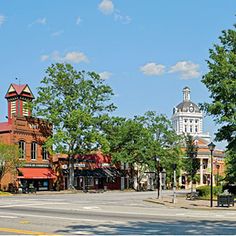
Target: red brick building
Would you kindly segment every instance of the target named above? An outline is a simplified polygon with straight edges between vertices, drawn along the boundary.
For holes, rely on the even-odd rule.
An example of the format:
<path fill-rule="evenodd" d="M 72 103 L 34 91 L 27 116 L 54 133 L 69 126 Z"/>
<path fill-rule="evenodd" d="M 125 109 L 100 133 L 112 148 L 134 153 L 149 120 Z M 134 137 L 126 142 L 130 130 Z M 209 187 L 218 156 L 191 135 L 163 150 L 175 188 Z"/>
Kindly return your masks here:
<path fill-rule="evenodd" d="M 52 188 L 55 177 L 51 167 L 50 160 L 51 158 L 48 152 L 44 146 L 46 139 L 51 135 L 52 129 L 51 125 L 41 119 L 31 117 L 31 111 L 27 104 L 31 102 L 35 98 L 27 84 L 19 85 L 15 84 L 11 84 L 7 92 L 5 97 L 8 103 L 8 111 L 7 122 L 0 122 L 0 142 L 10 144 L 18 144 L 21 152 L 20 158 L 24 163 L 22 167 L 18 168 L 18 176 L 15 176 L 9 173 L 5 175 L 1 182 L 1 189 L 8 190 L 10 185 L 15 185 L 19 186 L 19 184 L 28 187 L 31 183 L 38 190 L 48 190 Z"/>
<path fill-rule="evenodd" d="M 117 190 L 121 189 L 121 178 L 122 174 L 120 170 L 113 165 L 112 165 L 110 156 L 104 155 L 100 152 L 97 152 L 92 154 L 83 156 L 77 155 L 75 158 L 74 166 L 75 170 L 74 174 L 75 178 L 75 188 L 81 190 L 102 190 L 106 189 L 113 190 Z M 57 175 L 58 186 L 58 190 L 67 189 L 68 185 L 67 183 L 68 181 L 68 160 L 67 155 L 58 154 L 53 157 L 53 161 L 56 175 Z"/>

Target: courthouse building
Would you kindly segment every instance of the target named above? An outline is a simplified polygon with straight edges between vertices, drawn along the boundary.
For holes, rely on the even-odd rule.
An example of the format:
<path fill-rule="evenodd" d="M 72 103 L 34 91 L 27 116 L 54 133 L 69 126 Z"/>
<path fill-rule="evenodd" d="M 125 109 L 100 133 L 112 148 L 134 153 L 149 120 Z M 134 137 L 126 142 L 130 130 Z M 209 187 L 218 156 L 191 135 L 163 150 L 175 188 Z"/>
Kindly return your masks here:
<path fill-rule="evenodd" d="M 190 94 L 190 88 L 186 87 L 183 90 L 183 101 L 175 107 L 174 106 L 173 113 L 172 118 L 171 118 L 173 126 L 175 130 L 178 135 L 186 135 L 188 134 L 192 136 L 198 146 L 198 150 L 197 157 L 200 161 L 200 168 L 198 172 L 200 178 L 197 184 L 200 185 L 210 184 L 211 164 L 210 152 L 208 146 L 211 141 L 211 136 L 207 133 L 203 133 L 203 113 L 195 103 L 191 101 Z M 213 153 L 213 172 L 214 176 L 213 178 L 213 182 L 216 183 L 216 176 L 223 175 L 224 169 L 224 152 L 220 150 L 215 149 Z M 189 187 L 188 174 L 183 172 L 179 184 L 186 187 Z"/>
<path fill-rule="evenodd" d="M 19 184 L 28 187 L 32 183 L 37 190 L 47 190 L 51 189 L 55 178 L 50 162 L 50 156 L 45 147 L 44 144 L 46 140 L 51 134 L 52 128 L 50 124 L 43 120 L 38 118 L 33 118 L 31 115 L 31 111 L 27 105 L 29 103 L 35 98 L 27 84 L 19 85 L 15 84 L 11 84 L 7 92 L 5 97 L 7 101 L 8 107 L 7 122 L 0 122 L 0 143 L 15 144 L 19 146 L 20 152 L 20 158 L 23 162 L 23 166 L 18 169 L 18 175 L 7 173 L 1 181 L 1 189 L 8 190 L 10 186 L 14 185 L 19 186 Z"/>

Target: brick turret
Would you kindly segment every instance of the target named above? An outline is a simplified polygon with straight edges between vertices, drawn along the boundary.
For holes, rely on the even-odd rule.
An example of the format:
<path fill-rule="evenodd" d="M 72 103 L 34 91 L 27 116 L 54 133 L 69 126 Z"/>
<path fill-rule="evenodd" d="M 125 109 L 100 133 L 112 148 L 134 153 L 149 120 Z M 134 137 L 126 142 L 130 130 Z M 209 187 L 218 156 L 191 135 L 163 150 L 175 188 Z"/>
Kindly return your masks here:
<path fill-rule="evenodd" d="M 34 98 L 33 94 L 27 84 L 19 85 L 15 84 L 11 84 L 5 96 L 8 102 L 8 122 L 11 123 L 13 115 L 14 116 L 31 116 L 31 111 L 27 105 L 28 102 L 32 102 L 32 101 Z"/>

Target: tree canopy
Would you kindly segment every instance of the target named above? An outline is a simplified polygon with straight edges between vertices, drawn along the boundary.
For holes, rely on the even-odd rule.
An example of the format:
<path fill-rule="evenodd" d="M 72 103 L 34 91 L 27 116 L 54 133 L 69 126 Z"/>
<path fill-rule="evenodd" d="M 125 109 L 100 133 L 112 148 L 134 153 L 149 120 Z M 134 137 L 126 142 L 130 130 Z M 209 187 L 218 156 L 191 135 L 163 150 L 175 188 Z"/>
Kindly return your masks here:
<path fill-rule="evenodd" d="M 187 158 L 185 159 L 183 163 L 184 170 L 189 174 L 190 174 L 192 179 L 191 180 L 192 182 L 195 178 L 196 174 L 200 167 L 200 160 L 201 159 L 197 158 L 198 146 L 194 143 L 195 141 L 193 137 L 189 135 L 188 134 L 185 138 L 186 150 L 185 150 Z"/>
<path fill-rule="evenodd" d="M 231 29 L 222 31 L 222 35 L 219 37 L 220 43 L 214 45 L 213 49 L 209 49 L 210 58 L 207 63 L 209 70 L 203 77 L 202 81 L 208 89 L 210 93 L 211 102 L 202 104 L 202 108 L 210 115 L 214 117 L 212 118 L 221 126 L 218 130 L 216 134 L 216 140 L 220 141 L 227 140 L 229 144 L 228 148 L 236 150 L 236 107 L 236 37 L 235 24 L 234 29 Z"/>
<path fill-rule="evenodd" d="M 19 149 L 17 145 L 8 144 L 0 143 L 0 182 L 3 177 L 4 177 L 6 173 L 17 173 L 17 166 L 18 168 L 21 164 L 21 160 L 19 160 L 20 152 L 19 154 Z"/>
<path fill-rule="evenodd" d="M 230 150 L 226 152 L 226 156 L 225 161 L 226 164 L 225 179 L 227 182 L 235 184 L 236 182 L 236 152 L 232 150 Z"/>
<path fill-rule="evenodd" d="M 69 168 L 70 178 L 69 185 L 72 189 L 74 185 L 74 168 L 73 164 L 75 154 L 81 154 L 81 155 L 89 153 L 93 150 L 106 150 L 109 148 L 108 143 L 102 131 L 101 126 L 104 121 L 108 119 L 108 114 L 116 108 L 110 100 L 113 94 L 113 92 L 110 86 L 106 85 L 99 75 L 94 72 L 77 71 L 69 64 L 62 64 L 58 63 L 50 66 L 46 71 L 46 75 L 41 82 L 41 85 L 38 89 L 38 96 L 35 102 L 34 107 L 37 115 L 46 119 L 53 124 L 53 134 L 47 141 L 47 147 L 53 147 L 54 152 L 68 154 L 69 160 Z"/>
<path fill-rule="evenodd" d="M 171 175 L 173 171 L 172 164 L 175 163 L 180 167 L 181 162 L 179 157 L 181 156 L 180 141 L 180 137 L 176 135 L 176 134 L 172 128 L 169 120 L 163 115 L 158 115 L 154 112 L 150 111 L 141 116 L 136 116 L 132 119 L 119 118 L 115 117 L 111 120 L 111 122 L 106 128 L 107 140 L 109 140 L 110 146 L 110 152 L 112 157 L 115 162 L 120 162 L 127 163 L 138 166 L 140 172 L 151 171 L 156 171 L 156 162 L 155 157 L 159 156 L 162 167 L 166 169 L 167 175 Z M 141 181 L 142 173 L 139 176 Z"/>

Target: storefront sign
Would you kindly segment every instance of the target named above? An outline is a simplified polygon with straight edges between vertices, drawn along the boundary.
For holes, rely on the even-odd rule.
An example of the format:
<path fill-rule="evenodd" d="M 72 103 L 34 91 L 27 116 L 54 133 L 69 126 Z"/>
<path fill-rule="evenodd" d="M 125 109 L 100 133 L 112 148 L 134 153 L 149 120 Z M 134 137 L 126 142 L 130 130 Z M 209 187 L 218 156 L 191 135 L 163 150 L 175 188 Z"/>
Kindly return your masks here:
<path fill-rule="evenodd" d="M 27 167 L 46 167 L 46 168 L 51 166 L 48 164 L 34 163 L 26 163 L 22 166 Z"/>

